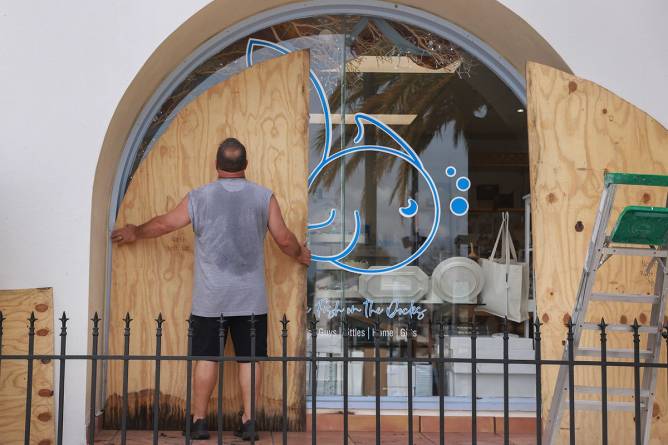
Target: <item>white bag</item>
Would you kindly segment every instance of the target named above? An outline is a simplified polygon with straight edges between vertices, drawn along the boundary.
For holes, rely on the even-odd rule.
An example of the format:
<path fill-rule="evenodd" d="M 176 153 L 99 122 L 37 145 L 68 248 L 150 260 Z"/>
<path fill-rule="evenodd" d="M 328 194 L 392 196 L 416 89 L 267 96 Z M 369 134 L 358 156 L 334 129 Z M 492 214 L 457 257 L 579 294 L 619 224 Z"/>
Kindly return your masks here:
<path fill-rule="evenodd" d="M 502 217 L 502 223 L 489 259 L 481 259 L 480 263 L 482 267 L 485 283 L 481 293 L 481 303 L 485 305 L 478 309 L 517 322 L 528 320 L 529 272 L 528 264 L 517 261 L 516 252 L 510 234 L 508 212 L 503 212 Z M 501 239 L 501 246 L 500 258 L 496 258 L 497 248 Z"/>

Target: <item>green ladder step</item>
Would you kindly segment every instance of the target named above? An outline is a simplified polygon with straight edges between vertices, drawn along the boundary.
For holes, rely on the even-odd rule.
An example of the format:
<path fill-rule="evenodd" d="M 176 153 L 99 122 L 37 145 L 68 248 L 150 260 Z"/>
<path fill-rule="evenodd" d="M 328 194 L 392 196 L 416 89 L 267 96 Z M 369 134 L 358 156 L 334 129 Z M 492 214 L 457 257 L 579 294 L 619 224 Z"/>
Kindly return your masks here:
<path fill-rule="evenodd" d="M 622 211 L 612 231 L 610 238 L 612 242 L 617 243 L 662 246 L 668 242 L 668 208 L 662 207 L 634 206 L 627 206 Z"/>
<path fill-rule="evenodd" d="M 664 187 L 668 187 L 668 175 L 639 174 L 629 173 L 618 173 L 612 172 L 610 173 L 606 173 L 604 177 L 604 181 L 606 185 L 611 184 L 638 185 Z"/>

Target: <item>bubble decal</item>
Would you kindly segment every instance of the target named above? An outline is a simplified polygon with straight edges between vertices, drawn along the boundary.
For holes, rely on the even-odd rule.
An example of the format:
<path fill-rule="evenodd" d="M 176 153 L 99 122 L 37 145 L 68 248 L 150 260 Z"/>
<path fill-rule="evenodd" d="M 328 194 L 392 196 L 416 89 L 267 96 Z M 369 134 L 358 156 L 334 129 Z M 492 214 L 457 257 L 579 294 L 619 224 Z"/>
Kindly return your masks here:
<path fill-rule="evenodd" d="M 450 210 L 454 215 L 459 216 L 463 216 L 468 212 L 469 208 L 469 203 L 465 198 L 461 197 L 454 197 L 450 202 Z"/>
<path fill-rule="evenodd" d="M 459 177 L 456 182 L 456 186 L 458 190 L 463 192 L 469 190 L 471 185 L 469 178 L 465 177 Z"/>
<path fill-rule="evenodd" d="M 452 214 L 456 216 L 462 216 L 467 214 L 469 210 L 469 202 L 465 197 L 457 196 L 450 201 L 449 207 Z M 458 191 L 465 192 L 469 190 L 471 186 L 471 180 L 466 176 L 461 176 L 455 179 L 455 186 Z M 454 178 L 457 174 L 457 168 L 451 165 L 446 167 L 445 174 L 448 178 Z"/>
<path fill-rule="evenodd" d="M 403 217 L 408 218 L 412 217 L 416 215 L 418 211 L 418 205 L 416 201 L 410 198 L 409 197 L 407 206 L 403 207 L 400 207 L 399 212 Z"/>

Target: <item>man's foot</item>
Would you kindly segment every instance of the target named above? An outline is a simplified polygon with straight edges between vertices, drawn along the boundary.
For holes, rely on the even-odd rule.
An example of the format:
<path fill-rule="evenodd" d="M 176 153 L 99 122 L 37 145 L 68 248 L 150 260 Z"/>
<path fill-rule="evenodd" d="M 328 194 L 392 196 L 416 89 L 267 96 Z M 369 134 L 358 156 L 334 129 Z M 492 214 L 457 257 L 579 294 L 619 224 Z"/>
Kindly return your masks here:
<path fill-rule="evenodd" d="M 199 419 L 193 423 L 191 416 L 190 423 L 190 438 L 193 440 L 202 440 L 209 439 L 208 422 L 204 419 Z M 185 426 L 183 433 L 185 436 Z"/>
<path fill-rule="evenodd" d="M 244 423 L 241 423 L 238 430 L 234 434 L 239 437 L 246 441 L 251 441 L 251 420 L 249 420 Z M 254 440 L 259 440 L 259 436 L 256 430 L 254 433 Z"/>
<path fill-rule="evenodd" d="M 241 437 L 243 432 L 242 429 L 243 431 L 243 410 L 240 410 L 238 413 L 240 420 L 239 428 L 235 431 L 234 430 L 234 435 L 238 437 Z"/>

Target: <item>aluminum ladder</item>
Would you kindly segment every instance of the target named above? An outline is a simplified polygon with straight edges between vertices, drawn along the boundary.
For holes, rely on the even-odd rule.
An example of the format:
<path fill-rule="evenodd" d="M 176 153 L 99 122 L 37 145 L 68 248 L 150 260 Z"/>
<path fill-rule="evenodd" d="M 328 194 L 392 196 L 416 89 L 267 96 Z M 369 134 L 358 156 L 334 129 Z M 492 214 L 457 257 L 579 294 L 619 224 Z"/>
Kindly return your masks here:
<path fill-rule="evenodd" d="M 668 176 L 618 173 L 605 173 L 604 186 L 577 294 L 576 303 L 572 315 L 572 336 L 573 353 L 571 358 L 580 356 L 601 357 L 601 348 L 580 347 L 580 341 L 583 330 L 601 330 L 600 324 L 586 321 L 587 310 L 590 301 L 643 303 L 652 305 L 649 325 L 638 328 L 639 332 L 648 334 L 645 350 L 640 349 L 640 361 L 646 363 L 658 363 L 660 356 L 662 326 L 668 291 L 668 268 L 666 263 L 668 254 L 668 208 L 632 206 L 624 208 L 609 236 L 606 233 L 617 187 L 621 185 L 668 187 Z M 657 271 L 653 295 L 642 295 L 603 293 L 593 291 L 597 270 L 613 255 L 650 257 L 656 264 Z M 558 443 L 560 427 L 565 409 L 584 410 L 602 410 L 602 402 L 594 400 L 569 401 L 569 367 L 563 364 L 559 370 L 544 436 L 549 445 Z M 651 427 L 652 412 L 655 395 L 657 368 L 645 367 L 642 372 L 640 416 L 635 421 L 640 421 L 640 437 L 642 445 L 648 445 Z M 607 349 L 606 356 L 617 358 L 634 358 L 634 349 Z M 622 410 L 635 412 L 635 404 L 631 402 L 608 402 L 607 410 Z M 574 385 L 574 394 L 601 394 L 603 389 L 596 387 Z M 634 388 L 610 388 L 607 392 L 611 395 L 635 395 Z M 632 327 L 621 324 L 609 324 L 607 331 L 632 331 Z M 563 361 L 569 360 L 568 342 L 564 346 Z M 570 431 L 572 443 L 576 432 Z"/>

